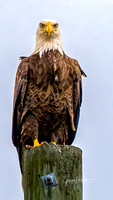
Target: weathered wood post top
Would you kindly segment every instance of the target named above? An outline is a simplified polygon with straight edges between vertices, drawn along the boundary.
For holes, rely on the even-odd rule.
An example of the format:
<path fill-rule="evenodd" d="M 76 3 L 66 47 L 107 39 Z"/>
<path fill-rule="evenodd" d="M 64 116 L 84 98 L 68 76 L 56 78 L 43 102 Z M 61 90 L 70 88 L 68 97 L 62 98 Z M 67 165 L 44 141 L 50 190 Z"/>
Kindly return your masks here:
<path fill-rule="evenodd" d="M 24 195 L 24 200 L 78 200 L 82 200 L 82 151 L 78 148 L 73 146 L 48 144 L 49 145 L 42 145 L 29 150 L 25 150 L 24 152 L 23 161 L 23 178 L 22 176 L 23 181 Z M 41 178 L 42 176 L 50 174 L 50 173 L 54 172 L 56 178 L 58 183 L 58 185 L 49 188 L 45 188 Z"/>

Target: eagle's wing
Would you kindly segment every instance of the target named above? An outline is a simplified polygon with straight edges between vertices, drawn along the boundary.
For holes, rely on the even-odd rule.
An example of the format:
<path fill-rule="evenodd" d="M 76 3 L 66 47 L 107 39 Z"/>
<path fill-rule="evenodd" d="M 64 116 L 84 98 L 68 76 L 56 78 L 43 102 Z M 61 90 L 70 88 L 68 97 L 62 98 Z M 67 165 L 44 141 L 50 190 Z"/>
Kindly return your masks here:
<path fill-rule="evenodd" d="M 73 83 L 73 120 L 75 128 L 75 130 L 71 130 L 73 129 L 70 127 L 69 128 L 69 133 L 68 144 L 72 144 L 73 141 L 75 137 L 78 125 L 80 112 L 80 109 L 82 101 L 82 76 L 86 77 L 86 75 L 80 67 L 81 66 L 77 63 L 79 62 L 75 62 L 75 68 L 74 66 L 75 71 L 74 69 L 76 75 Z"/>
<path fill-rule="evenodd" d="M 18 149 L 18 142 L 20 134 L 19 131 L 21 123 L 21 118 L 22 112 L 24 101 L 25 96 L 27 88 L 28 80 L 28 59 L 26 58 L 22 60 L 18 67 L 16 75 L 14 91 L 13 108 L 13 116 L 12 121 L 13 119 L 12 126 L 12 137 L 13 143 Z"/>

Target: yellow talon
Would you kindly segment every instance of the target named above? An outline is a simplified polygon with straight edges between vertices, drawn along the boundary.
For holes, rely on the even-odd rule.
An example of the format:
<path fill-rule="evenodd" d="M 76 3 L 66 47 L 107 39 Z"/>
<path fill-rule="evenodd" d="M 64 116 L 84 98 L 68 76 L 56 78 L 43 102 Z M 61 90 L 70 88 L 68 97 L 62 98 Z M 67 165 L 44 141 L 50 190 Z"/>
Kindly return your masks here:
<path fill-rule="evenodd" d="M 35 139 L 33 142 L 34 144 L 32 148 L 33 148 L 37 146 L 43 145 L 47 145 L 47 142 L 45 141 L 40 143 L 39 144 L 38 139 Z M 52 143 L 56 145 L 56 142 L 50 142 Z"/>
<path fill-rule="evenodd" d="M 56 142 L 50 142 L 52 143 L 56 145 Z"/>
<path fill-rule="evenodd" d="M 33 147 L 39 146 L 40 145 L 38 141 L 38 139 L 36 139 L 33 141 L 34 143 Z"/>

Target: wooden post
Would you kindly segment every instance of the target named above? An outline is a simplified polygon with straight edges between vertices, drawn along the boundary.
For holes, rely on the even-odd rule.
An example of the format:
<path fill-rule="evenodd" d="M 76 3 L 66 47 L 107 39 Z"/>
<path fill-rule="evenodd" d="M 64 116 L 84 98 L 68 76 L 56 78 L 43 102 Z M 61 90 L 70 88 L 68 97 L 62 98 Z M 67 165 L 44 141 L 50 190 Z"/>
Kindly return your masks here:
<path fill-rule="evenodd" d="M 48 145 L 42 145 L 29 150 L 25 150 L 24 154 L 23 165 L 23 178 L 22 176 L 23 181 L 24 195 L 24 200 L 82 200 L 82 151 L 78 148 L 73 146 L 63 145 L 56 145 L 50 144 Z M 40 177 L 48 174 L 52 172 L 54 172 L 57 180 L 59 184 L 48 189 L 45 189 L 42 181 Z"/>

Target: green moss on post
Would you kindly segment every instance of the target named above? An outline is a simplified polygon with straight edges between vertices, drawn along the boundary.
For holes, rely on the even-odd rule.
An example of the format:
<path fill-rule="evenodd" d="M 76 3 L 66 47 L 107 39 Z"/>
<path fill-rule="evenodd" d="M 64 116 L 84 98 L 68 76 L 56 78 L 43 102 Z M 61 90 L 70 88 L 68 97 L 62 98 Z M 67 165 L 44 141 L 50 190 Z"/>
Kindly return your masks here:
<path fill-rule="evenodd" d="M 29 150 L 25 150 L 24 154 L 23 165 L 23 180 L 24 196 L 24 200 L 78 200 L 82 200 L 82 151 L 78 148 L 73 146 L 63 145 L 55 145 L 49 144 L 51 145 L 43 145 Z M 46 175 L 50 173 L 54 172 L 58 182 L 58 185 L 50 188 L 51 189 L 45 189 L 41 180 L 40 176 Z"/>

